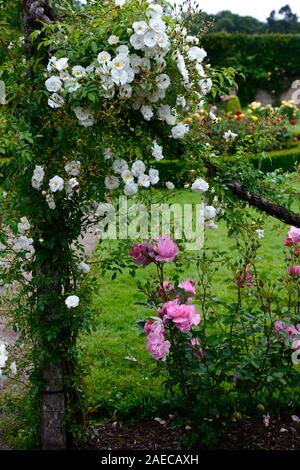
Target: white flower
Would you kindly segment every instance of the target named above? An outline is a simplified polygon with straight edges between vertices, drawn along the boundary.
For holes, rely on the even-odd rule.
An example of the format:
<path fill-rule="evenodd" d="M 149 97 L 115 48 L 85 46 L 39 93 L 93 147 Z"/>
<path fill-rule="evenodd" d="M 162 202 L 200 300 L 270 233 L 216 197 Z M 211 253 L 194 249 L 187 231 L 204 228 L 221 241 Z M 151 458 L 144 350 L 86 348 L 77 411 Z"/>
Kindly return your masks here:
<path fill-rule="evenodd" d="M 149 178 L 150 182 L 152 185 L 156 185 L 159 181 L 159 171 L 156 169 L 150 169 L 149 172 Z"/>
<path fill-rule="evenodd" d="M 298 349 L 291 355 L 293 364 L 300 364 L 300 349 Z"/>
<path fill-rule="evenodd" d="M 185 39 L 187 43 L 195 44 L 199 44 L 199 38 L 198 38 L 194 36 L 187 35 Z"/>
<path fill-rule="evenodd" d="M 264 238 L 264 230 L 262 229 L 257 229 L 256 232 L 258 239 L 261 240 Z"/>
<path fill-rule="evenodd" d="M 42 185 L 45 173 L 43 167 L 43 166 L 36 165 L 35 167 L 31 182 L 32 182 L 32 186 L 33 188 L 39 190 Z"/>
<path fill-rule="evenodd" d="M 209 189 L 209 185 L 204 179 L 200 178 L 193 183 L 191 189 L 193 190 L 191 191 L 197 192 L 201 194 L 202 194 L 208 190 Z"/>
<path fill-rule="evenodd" d="M 170 85 L 171 82 L 169 76 L 166 74 L 160 74 L 162 75 L 158 75 L 155 80 L 158 88 L 163 90 L 167 89 Z"/>
<path fill-rule="evenodd" d="M 106 188 L 110 190 L 118 188 L 120 184 L 119 179 L 115 176 L 106 176 L 105 179 L 104 183 Z"/>
<path fill-rule="evenodd" d="M 140 57 L 136 54 L 132 54 L 130 57 L 130 63 L 131 67 L 132 67 L 138 71 L 142 63 L 142 58 Z"/>
<path fill-rule="evenodd" d="M 142 36 L 147 32 L 149 28 L 146 22 L 144 21 L 137 21 L 139 22 L 134 22 L 132 26 L 134 30 L 135 34 L 139 35 L 143 35 Z"/>
<path fill-rule="evenodd" d="M 113 152 L 111 148 L 109 147 L 105 149 L 103 153 L 104 159 L 107 160 L 111 159 L 113 155 Z"/>
<path fill-rule="evenodd" d="M 143 49 L 145 45 L 144 40 L 144 36 L 134 33 L 130 38 L 130 43 L 135 50 L 139 50 Z"/>
<path fill-rule="evenodd" d="M 52 194 L 47 194 L 46 197 L 46 201 L 48 205 L 49 209 L 54 210 L 56 208 L 56 204 L 54 198 Z"/>
<path fill-rule="evenodd" d="M 21 235 L 16 241 L 15 246 L 14 244 L 14 249 L 17 251 L 34 252 L 33 243 L 33 239 L 28 237 L 24 235 Z"/>
<path fill-rule="evenodd" d="M 210 220 L 215 218 L 216 216 L 216 209 L 212 206 L 205 206 L 204 211 L 204 216 L 205 220 Z"/>
<path fill-rule="evenodd" d="M 108 44 L 110 45 L 114 45 L 118 44 L 120 40 L 118 36 L 114 35 L 111 35 L 108 39 Z"/>
<path fill-rule="evenodd" d="M 54 69 L 55 69 L 60 72 L 68 67 L 68 58 L 62 58 L 58 60 L 55 56 L 52 56 L 49 61 L 47 66 L 47 70 L 49 73 Z"/>
<path fill-rule="evenodd" d="M 90 108 L 85 108 L 77 107 L 73 109 L 73 110 L 78 120 L 78 123 L 83 126 L 85 127 L 89 127 L 93 125 L 94 123 L 94 117 L 93 113 Z"/>
<path fill-rule="evenodd" d="M 83 5 L 87 5 L 87 0 L 73 0 L 73 6 L 77 8 L 81 8 Z"/>
<path fill-rule="evenodd" d="M 233 142 L 236 138 L 239 135 L 235 133 L 234 133 L 230 130 L 226 132 L 225 131 L 223 138 L 224 138 L 226 142 Z"/>
<path fill-rule="evenodd" d="M 72 75 L 76 78 L 82 78 L 86 76 L 86 69 L 83 67 L 79 65 L 78 66 L 74 66 L 72 69 Z"/>
<path fill-rule="evenodd" d="M 218 118 L 215 114 L 211 111 L 209 115 L 209 116 L 212 121 L 217 123 L 219 119 Z"/>
<path fill-rule="evenodd" d="M 146 168 L 144 162 L 140 160 L 138 160 L 133 163 L 131 171 L 132 173 L 135 177 L 139 177 L 140 175 L 144 174 Z"/>
<path fill-rule="evenodd" d="M 140 110 L 143 116 L 146 121 L 150 121 L 152 118 L 154 114 L 153 115 L 153 111 L 151 107 L 152 106 L 145 105 L 141 107 L 141 110 Z"/>
<path fill-rule="evenodd" d="M 118 159 L 113 162 L 112 168 L 114 172 L 118 174 L 122 174 L 122 172 L 128 169 L 128 165 L 126 161 L 121 159 Z"/>
<path fill-rule="evenodd" d="M 164 33 L 166 29 L 166 25 L 164 21 L 159 18 L 151 18 L 149 22 L 149 24 L 152 30 L 157 33 Z"/>
<path fill-rule="evenodd" d="M 122 7 L 126 2 L 126 0 L 115 0 L 115 5 L 119 7 Z"/>
<path fill-rule="evenodd" d="M 62 58 L 60 59 L 55 61 L 54 66 L 55 69 L 60 72 L 61 71 L 68 67 L 68 58 Z"/>
<path fill-rule="evenodd" d="M 51 76 L 50 78 L 45 81 L 45 85 L 48 91 L 51 92 L 57 92 L 61 89 L 62 85 L 62 82 L 58 76 Z"/>
<path fill-rule="evenodd" d="M 190 61 L 193 61 L 202 62 L 205 57 L 207 56 L 207 52 L 202 48 L 196 47 L 198 46 L 194 46 L 190 48 L 188 52 L 188 57 Z"/>
<path fill-rule="evenodd" d="M 146 46 L 150 48 L 151 48 L 155 47 L 156 43 L 156 33 L 153 31 L 148 31 L 143 38 L 143 41 Z"/>
<path fill-rule="evenodd" d="M 154 18 L 159 18 L 163 16 L 163 9 L 161 5 L 157 4 L 151 3 L 148 8 L 146 12 L 147 17 Z"/>
<path fill-rule="evenodd" d="M 60 177 L 56 175 L 49 181 L 49 185 L 51 192 L 53 192 L 62 191 L 64 186 L 64 180 Z"/>
<path fill-rule="evenodd" d="M 109 63 L 111 59 L 111 55 L 107 52 L 105 51 L 103 51 L 98 54 L 97 59 L 100 65 L 101 64 L 105 64 Z"/>
<path fill-rule="evenodd" d="M 148 175 L 144 174 L 143 174 L 138 177 L 138 185 L 143 186 L 141 187 L 149 188 L 150 186 L 150 179 Z"/>
<path fill-rule="evenodd" d="M 134 181 L 134 177 L 131 171 L 127 169 L 128 170 L 124 170 L 121 174 L 122 179 L 125 184 L 126 182 L 126 184 Z"/>
<path fill-rule="evenodd" d="M 19 224 L 18 222 L 18 231 L 20 234 L 24 234 L 26 231 L 30 230 L 31 226 L 29 220 L 28 221 L 27 217 L 22 217 L 20 220 Z"/>
<path fill-rule="evenodd" d="M 218 229 L 218 225 L 216 224 L 215 223 L 213 220 L 211 220 L 207 222 L 206 221 L 205 226 L 206 228 L 214 230 Z"/>
<path fill-rule="evenodd" d="M 125 84 L 125 85 L 120 86 L 119 91 L 119 96 L 122 98 L 130 98 L 132 95 L 132 88 L 129 84 Z"/>
<path fill-rule="evenodd" d="M 66 192 L 67 194 L 71 194 L 74 188 L 78 186 L 79 184 L 79 183 L 76 178 L 71 178 L 67 183 L 66 188 Z"/>
<path fill-rule="evenodd" d="M 198 83 L 201 88 L 201 91 L 203 95 L 205 95 L 207 94 L 211 91 L 212 87 L 213 84 L 211 79 L 209 78 L 207 79 L 201 79 Z"/>
<path fill-rule="evenodd" d="M 116 50 L 119 55 L 128 56 L 130 51 L 129 50 L 128 46 L 126 45 L 120 45 Z"/>
<path fill-rule="evenodd" d="M 74 78 L 72 77 L 66 80 L 65 81 L 65 88 L 68 93 L 73 93 L 78 90 L 81 86 L 80 83 Z"/>
<path fill-rule="evenodd" d="M 59 94 L 55 93 L 54 93 L 49 97 L 48 101 L 48 105 L 52 108 L 55 109 L 62 107 L 65 103 L 64 99 Z"/>
<path fill-rule="evenodd" d="M 5 367 L 8 356 L 6 348 L 6 344 L 2 341 L 0 341 L 0 376 L 3 368 Z"/>
<path fill-rule="evenodd" d="M 176 187 L 175 186 L 172 182 L 168 181 L 167 183 L 166 181 L 166 186 L 168 190 L 172 190 Z"/>
<path fill-rule="evenodd" d="M 85 273 L 89 273 L 91 269 L 89 265 L 83 261 L 79 263 L 77 267 L 79 271 L 81 271 Z"/>
<path fill-rule="evenodd" d="M 189 127 L 187 124 L 179 123 L 177 125 L 172 128 L 171 132 L 174 139 L 180 139 L 184 137 L 189 131 Z"/>
<path fill-rule="evenodd" d="M 79 305 L 80 300 L 78 296 L 74 295 L 70 296 L 68 296 L 65 301 L 65 305 L 66 305 L 68 309 L 75 308 Z"/>
<path fill-rule="evenodd" d="M 138 185 L 136 183 L 132 182 L 126 184 L 124 189 L 124 193 L 126 196 L 130 196 L 136 194 L 138 191 Z"/>
<path fill-rule="evenodd" d="M 169 105 L 160 105 L 158 109 L 158 115 L 159 119 L 164 120 L 166 121 L 168 125 L 170 125 L 174 126 L 176 123 L 176 116 L 171 114 L 171 109 Z"/>
<path fill-rule="evenodd" d="M 69 72 L 64 70 L 60 72 L 60 79 L 63 81 L 65 81 L 71 78 L 69 73 L 67 73 Z"/>
<path fill-rule="evenodd" d="M 180 107 L 185 108 L 187 103 L 186 102 L 186 98 L 183 96 L 177 96 L 176 103 L 177 106 Z"/>
<path fill-rule="evenodd" d="M 168 36 L 164 33 L 156 33 L 155 37 L 156 43 L 161 49 L 167 49 L 169 46 L 169 40 Z M 164 67 L 165 69 L 166 64 L 164 60 L 162 58 L 158 63 L 161 67 L 161 71 Z"/>
<path fill-rule="evenodd" d="M 10 371 L 12 375 L 16 375 L 17 371 L 16 361 L 15 363 L 15 361 L 11 363 L 10 367 Z"/>
<path fill-rule="evenodd" d="M 80 174 L 81 162 L 79 161 L 74 161 L 74 160 L 72 161 L 67 163 L 64 168 L 66 172 L 69 176 L 77 176 Z"/>
<path fill-rule="evenodd" d="M 164 158 L 163 154 L 163 150 L 162 146 L 159 145 L 155 139 L 153 142 L 152 151 L 152 155 L 155 159 L 155 160 L 159 161 L 163 159 Z"/>
<path fill-rule="evenodd" d="M 181 54 L 178 54 L 177 57 L 177 67 L 184 80 L 189 80 L 189 74 L 187 69 L 186 66 L 184 58 Z"/>

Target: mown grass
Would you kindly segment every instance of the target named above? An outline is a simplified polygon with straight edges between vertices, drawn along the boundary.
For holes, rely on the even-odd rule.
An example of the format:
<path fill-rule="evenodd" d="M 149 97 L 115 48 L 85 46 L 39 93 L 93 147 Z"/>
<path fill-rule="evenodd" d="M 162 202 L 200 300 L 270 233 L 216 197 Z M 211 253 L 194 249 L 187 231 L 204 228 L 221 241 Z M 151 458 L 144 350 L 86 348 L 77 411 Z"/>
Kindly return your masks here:
<path fill-rule="evenodd" d="M 137 289 L 137 280 L 144 280 L 155 271 L 150 267 L 138 270 L 135 279 L 126 270 L 112 282 L 110 273 L 101 276 L 100 269 L 96 266 L 94 272 L 96 276 L 97 288 L 92 301 L 96 312 L 95 329 L 92 333 L 82 336 L 80 343 L 82 348 L 82 364 L 85 370 L 84 389 L 87 407 L 97 416 L 135 419 L 146 417 L 161 409 L 161 405 L 165 395 L 162 375 L 153 375 L 156 366 L 145 350 L 145 338 L 141 336 L 135 325 L 136 320 L 147 317 L 150 311 L 140 303 L 145 302 L 145 297 Z M 268 279 L 281 275 L 285 270 L 283 239 L 286 235 L 288 227 L 269 216 L 265 228 L 265 237 L 259 250 L 258 266 L 261 278 Z M 225 251 L 233 257 L 237 258 L 236 241 L 228 238 L 226 224 L 221 222 L 217 231 L 207 231 L 207 247 Z M 235 288 L 232 273 L 227 265 L 221 266 L 214 279 L 213 292 L 216 296 L 229 299 Z M 172 201 L 182 203 L 199 202 L 197 195 L 188 190 L 177 190 Z M 291 177 L 288 184 L 297 190 L 300 190 L 299 175 Z M 185 277 L 197 278 L 196 268 L 192 266 L 185 272 Z M 97 248 L 103 253 L 109 251 L 109 245 L 105 242 Z M 127 360 L 128 356 L 134 357 L 138 362 Z"/>

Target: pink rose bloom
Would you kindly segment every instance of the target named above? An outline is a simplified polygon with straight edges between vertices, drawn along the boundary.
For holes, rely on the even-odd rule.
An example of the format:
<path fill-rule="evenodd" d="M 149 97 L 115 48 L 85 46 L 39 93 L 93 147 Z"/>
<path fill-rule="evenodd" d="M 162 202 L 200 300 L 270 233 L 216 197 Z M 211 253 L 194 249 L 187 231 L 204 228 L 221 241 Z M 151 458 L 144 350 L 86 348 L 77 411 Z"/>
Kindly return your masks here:
<path fill-rule="evenodd" d="M 292 277 L 296 277 L 300 275 L 300 266 L 293 266 L 288 268 L 288 274 Z"/>
<path fill-rule="evenodd" d="M 275 331 L 278 335 L 282 337 L 282 332 L 284 331 L 289 335 L 289 339 L 293 340 L 293 336 L 296 335 L 300 335 L 300 325 L 295 326 L 293 325 L 288 325 L 283 322 L 279 321 L 276 321 L 274 325 Z M 297 339 L 298 338 L 295 338 L 295 342 Z"/>
<path fill-rule="evenodd" d="M 164 238 L 159 238 L 155 240 L 154 249 L 156 255 L 155 256 L 155 260 L 159 262 L 166 262 L 173 261 L 176 257 L 178 255 L 179 249 L 177 245 L 173 240 L 168 237 L 162 237 Z"/>
<path fill-rule="evenodd" d="M 191 343 L 193 351 L 197 357 L 198 356 L 199 358 L 203 358 L 204 355 L 199 341 L 197 337 L 193 337 L 195 338 L 192 338 Z"/>
<path fill-rule="evenodd" d="M 165 302 L 163 306 L 157 309 L 157 313 L 162 317 L 163 317 L 168 314 L 168 309 L 173 306 L 178 305 L 179 305 L 179 300 L 180 299 L 176 298 L 170 301 L 166 302 Z"/>
<path fill-rule="evenodd" d="M 165 361 L 171 345 L 169 341 L 166 341 L 164 336 L 165 330 L 162 322 L 160 321 L 153 322 L 150 330 L 147 336 L 147 351 L 151 354 L 154 359 L 159 360 Z"/>
<path fill-rule="evenodd" d="M 254 286 L 253 279 L 255 279 L 255 275 L 248 272 L 249 268 L 250 267 L 246 266 L 243 273 L 237 277 L 236 282 L 237 287 L 242 288 L 243 288 L 246 286 L 248 288 L 250 288 Z"/>
<path fill-rule="evenodd" d="M 146 335 L 147 337 L 148 335 L 151 331 L 153 323 L 153 321 L 151 320 L 147 320 L 144 326 L 144 331 Z"/>
<path fill-rule="evenodd" d="M 300 243 L 300 229 L 296 227 L 292 226 L 291 225 L 290 231 L 288 233 L 288 238 L 292 240 L 293 244 L 296 245 L 299 243 Z"/>
<path fill-rule="evenodd" d="M 181 283 L 178 287 L 184 290 L 186 293 L 195 295 L 196 293 L 196 287 L 195 289 L 196 281 L 194 280 L 187 279 Z"/>
<path fill-rule="evenodd" d="M 185 332 L 189 332 L 194 325 L 197 326 L 200 322 L 200 315 L 196 311 L 196 307 L 193 305 L 189 305 L 183 304 L 179 305 L 174 304 L 166 307 L 167 313 L 163 318 L 163 321 L 171 320 L 179 330 Z"/>
<path fill-rule="evenodd" d="M 168 294 L 174 291 L 174 286 L 170 281 L 167 281 L 163 282 L 163 285 L 159 284 L 158 283 L 157 289 L 157 293 L 164 301 L 166 298 L 166 294 Z"/>
<path fill-rule="evenodd" d="M 134 261 L 134 262 L 143 267 L 147 266 L 149 264 L 153 261 L 154 261 L 154 254 L 152 244 L 145 242 L 140 243 L 142 244 L 134 243 L 130 251 L 129 252 L 129 256 L 131 256 Z"/>
<path fill-rule="evenodd" d="M 293 245 L 293 241 L 292 239 L 287 237 L 287 238 L 284 239 L 284 245 L 287 246 L 291 246 Z"/>
<path fill-rule="evenodd" d="M 293 341 L 292 345 L 292 349 L 297 350 L 299 349 L 300 351 L 300 339 L 296 339 L 298 340 Z M 300 332 L 299 333 L 300 335 Z"/>

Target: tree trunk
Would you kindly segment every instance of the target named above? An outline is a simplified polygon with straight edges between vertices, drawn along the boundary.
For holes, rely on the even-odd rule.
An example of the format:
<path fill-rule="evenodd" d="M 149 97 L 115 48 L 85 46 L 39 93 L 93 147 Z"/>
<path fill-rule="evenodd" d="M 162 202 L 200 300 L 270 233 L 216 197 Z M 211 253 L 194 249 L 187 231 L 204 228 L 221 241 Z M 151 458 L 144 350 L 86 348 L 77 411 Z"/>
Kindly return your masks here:
<path fill-rule="evenodd" d="M 50 365 L 49 367 L 45 367 L 42 373 L 42 377 L 44 382 L 43 388 L 41 392 L 41 446 L 43 450 L 62 450 L 67 448 L 67 436 L 65 419 L 66 409 L 66 398 L 64 384 L 64 367 L 62 362 L 60 362 L 55 365 Z"/>

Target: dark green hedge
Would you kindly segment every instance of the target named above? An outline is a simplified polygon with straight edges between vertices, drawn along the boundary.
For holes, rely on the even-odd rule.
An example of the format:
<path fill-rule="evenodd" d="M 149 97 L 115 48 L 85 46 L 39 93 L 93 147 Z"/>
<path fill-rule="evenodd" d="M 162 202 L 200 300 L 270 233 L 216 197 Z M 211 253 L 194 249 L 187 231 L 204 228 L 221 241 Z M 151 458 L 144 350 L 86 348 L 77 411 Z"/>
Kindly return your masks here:
<path fill-rule="evenodd" d="M 270 34 L 254 35 L 219 33 L 206 34 L 202 38 L 202 45 L 207 51 L 211 62 L 216 68 L 231 66 L 243 73 L 246 77 L 245 81 L 242 77 L 238 77 L 239 91 L 239 96 L 243 104 L 247 104 L 254 99 L 258 90 L 263 89 L 268 91 L 278 99 L 282 93 L 289 87 L 294 79 L 300 76 L 300 34 Z"/>
<path fill-rule="evenodd" d="M 255 168 L 258 168 L 265 173 L 272 172 L 278 169 L 280 169 L 286 172 L 294 172 L 296 163 L 300 163 L 300 144 L 292 148 L 278 151 L 267 152 L 265 159 L 263 157 L 254 155 L 249 157 Z M 193 163 L 192 167 L 186 161 L 175 159 L 177 160 L 163 160 L 159 162 L 155 162 L 154 166 L 159 170 L 161 183 L 162 187 L 166 181 L 171 181 L 178 187 L 182 187 L 186 182 L 190 182 L 193 178 L 199 176 L 197 172 L 197 164 Z M 236 157 L 218 157 L 228 161 L 232 160 Z"/>

